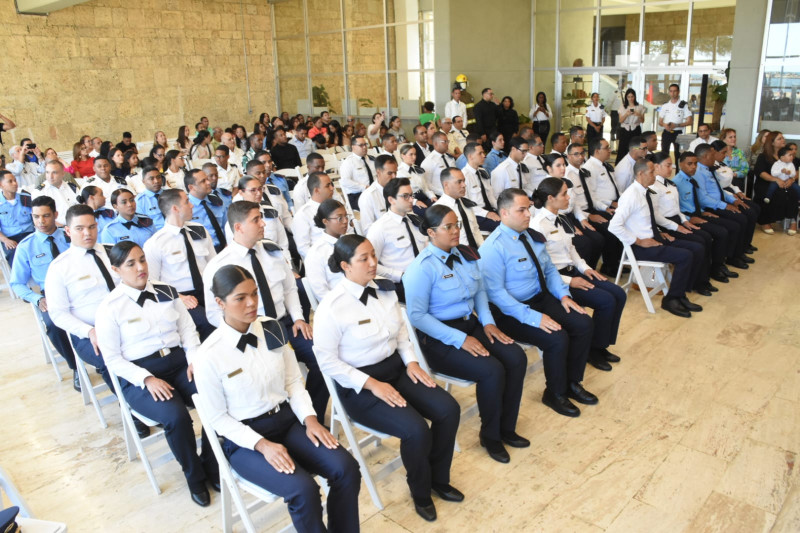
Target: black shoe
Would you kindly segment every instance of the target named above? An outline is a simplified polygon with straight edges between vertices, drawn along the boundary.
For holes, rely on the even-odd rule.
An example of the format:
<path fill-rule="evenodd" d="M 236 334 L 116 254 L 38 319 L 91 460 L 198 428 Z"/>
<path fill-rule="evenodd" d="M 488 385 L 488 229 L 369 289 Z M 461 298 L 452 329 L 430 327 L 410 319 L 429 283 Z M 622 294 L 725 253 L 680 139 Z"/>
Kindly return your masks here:
<path fill-rule="evenodd" d="M 739 258 L 735 258 L 727 261 L 727 265 L 729 265 L 735 268 L 742 269 L 748 269 L 749 267 L 750 266 Z"/>
<path fill-rule="evenodd" d="M 689 311 L 694 312 L 701 312 L 703 309 L 701 305 L 695 304 L 690 301 L 685 297 L 679 298 L 680 304 Z"/>
<path fill-rule="evenodd" d="M 705 296 L 709 297 L 712 296 L 712 292 L 706 288 L 704 287 L 699 287 L 694 290 L 695 293 Z"/>
<path fill-rule="evenodd" d="M 215 480 L 207 479 L 208 483 L 213 490 L 218 493 L 222 492 L 221 491 L 220 479 Z"/>
<path fill-rule="evenodd" d="M 615 354 L 611 353 L 607 348 L 605 348 L 601 350 L 600 351 L 607 362 L 615 363 L 621 361 L 621 358 Z"/>
<path fill-rule="evenodd" d="M 729 280 L 727 275 L 720 269 L 710 274 L 710 278 L 718 282 L 723 283 L 729 283 Z"/>
<path fill-rule="evenodd" d="M 414 504 L 415 510 L 420 517 L 427 521 L 432 522 L 436 520 L 437 516 L 436 510 L 434 505 L 432 499 L 428 498 L 423 500 L 423 499 L 414 498 Z"/>
<path fill-rule="evenodd" d="M 720 266 L 720 270 L 723 274 L 729 278 L 736 278 L 738 277 L 738 273 L 734 272 L 729 269 L 724 264 Z"/>
<path fill-rule="evenodd" d="M 501 433 L 502 442 L 512 447 L 517 448 L 525 448 L 530 446 L 530 441 L 514 432 L 508 433 Z"/>
<path fill-rule="evenodd" d="M 710 282 L 707 282 L 704 287 L 707 290 L 713 293 L 719 291 L 719 289 L 711 284 Z"/>
<path fill-rule="evenodd" d="M 745 252 L 748 253 L 752 253 L 758 251 L 758 248 L 754 246 L 750 245 L 748 245 Z"/>
<path fill-rule="evenodd" d="M 431 488 L 433 493 L 434 493 L 442 499 L 446 501 L 455 502 L 460 502 L 464 500 L 464 494 L 462 493 L 451 485 L 447 484 L 432 484 Z"/>
<path fill-rule="evenodd" d="M 510 456 L 503 445 L 502 441 L 497 441 L 489 439 L 485 439 L 482 435 L 480 438 L 480 445 L 486 449 L 491 458 L 501 463 L 510 463 Z"/>
<path fill-rule="evenodd" d="M 674 299 L 663 299 L 662 301 L 661 308 L 677 316 L 687 318 L 691 317 L 691 313 L 687 309 L 683 307 L 678 299 L 672 298 Z"/>
<path fill-rule="evenodd" d="M 611 371 L 612 369 L 611 365 L 607 362 L 604 356 L 591 352 L 587 362 L 599 370 L 606 371 Z"/>
<path fill-rule="evenodd" d="M 567 393 L 569 397 L 585 405 L 594 405 L 598 403 L 598 398 L 593 394 L 585 390 L 581 384 L 576 382 L 574 382 L 569 384 Z"/>
<path fill-rule="evenodd" d="M 566 396 L 559 396 L 552 393 L 549 389 L 545 389 L 542 399 L 543 403 L 558 413 L 565 416 L 572 417 L 576 417 L 580 416 L 580 410 L 573 404 L 569 400 Z"/>
<path fill-rule="evenodd" d="M 198 505 L 202 507 L 206 507 L 210 505 L 210 494 L 206 488 L 203 488 L 196 491 L 190 491 L 192 501 Z"/>
<path fill-rule="evenodd" d="M 744 254 L 743 254 L 738 258 L 742 261 L 747 264 L 751 264 L 755 263 L 755 259 L 749 257 Z"/>
<path fill-rule="evenodd" d="M 81 392 L 81 387 L 79 375 L 77 371 L 78 370 L 73 370 L 73 387 L 75 391 L 80 392 Z"/>
<path fill-rule="evenodd" d="M 150 435 L 151 428 L 138 419 L 134 417 L 133 420 L 135 428 L 140 439 L 144 439 Z"/>

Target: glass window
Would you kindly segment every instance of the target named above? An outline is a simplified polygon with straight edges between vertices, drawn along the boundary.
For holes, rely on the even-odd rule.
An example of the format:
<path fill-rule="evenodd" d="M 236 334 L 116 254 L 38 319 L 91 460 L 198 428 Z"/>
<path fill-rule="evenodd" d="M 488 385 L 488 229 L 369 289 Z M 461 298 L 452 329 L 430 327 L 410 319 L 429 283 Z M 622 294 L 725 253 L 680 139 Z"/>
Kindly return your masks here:
<path fill-rule="evenodd" d="M 786 67 L 765 69 L 762 89 L 761 108 L 761 116 L 763 121 L 780 121 L 795 122 L 800 120 L 800 66 Z"/>
<path fill-rule="evenodd" d="M 420 11 L 419 0 L 387 0 L 387 23 L 400 23 L 420 20 Z"/>
<path fill-rule="evenodd" d="M 561 0 L 560 7 L 563 15 L 564 10 L 576 9 L 585 8 L 591 8 L 596 7 L 598 1 L 594 0 Z"/>
<path fill-rule="evenodd" d="M 534 65 L 536 68 L 549 67 L 555 67 L 555 53 L 556 41 L 553 29 L 556 24 L 556 13 L 545 13 L 537 12 L 534 20 L 535 24 L 534 49 Z"/>
<path fill-rule="evenodd" d="M 586 67 L 593 66 L 594 56 L 595 16 L 593 11 L 575 11 L 565 12 L 561 11 L 559 22 L 560 31 L 559 36 L 559 67 Z"/>
<path fill-rule="evenodd" d="M 602 9 L 601 14 L 601 20 L 599 62 L 599 66 L 606 66 L 627 67 L 639 64 L 639 40 L 640 12 L 638 6 L 634 9 L 629 8 L 617 9 Z"/>
<path fill-rule="evenodd" d="M 395 26 L 387 28 L 388 33 L 389 51 L 389 70 L 410 70 L 422 68 L 422 62 L 423 48 L 420 36 L 421 25 L 417 24 L 411 24 L 407 25 Z"/>
<path fill-rule="evenodd" d="M 692 14 L 690 64 L 697 65 L 725 65 L 730 60 L 732 47 L 735 9 L 735 2 L 729 1 L 727 6 L 714 2 L 714 7 L 707 7 L 702 3 L 695 3 Z"/>
<path fill-rule="evenodd" d="M 646 4 L 645 9 L 645 16 L 643 34 L 643 54 L 642 61 L 644 66 L 661 66 L 684 65 L 687 55 L 686 42 L 689 3 L 681 3 L 679 4 L 655 5 Z"/>

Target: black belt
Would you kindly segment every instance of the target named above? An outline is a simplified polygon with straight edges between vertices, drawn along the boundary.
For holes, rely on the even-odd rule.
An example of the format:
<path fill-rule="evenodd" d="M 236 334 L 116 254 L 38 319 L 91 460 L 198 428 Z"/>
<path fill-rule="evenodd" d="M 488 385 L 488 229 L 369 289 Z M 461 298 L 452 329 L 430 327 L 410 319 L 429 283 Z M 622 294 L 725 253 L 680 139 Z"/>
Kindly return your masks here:
<path fill-rule="evenodd" d="M 473 314 L 469 314 L 464 316 L 453 319 L 445 320 L 441 320 L 442 323 L 446 325 L 451 327 L 455 327 L 463 324 L 473 318 L 474 316 Z"/>
<path fill-rule="evenodd" d="M 177 352 L 183 353 L 183 349 L 179 346 L 169 348 L 164 348 L 157 351 L 152 354 L 142 358 L 136 360 L 131 362 L 136 363 L 146 361 L 151 359 L 162 358 Z"/>
<path fill-rule="evenodd" d="M 563 268 L 558 271 L 562 275 L 570 276 L 571 277 L 575 277 L 579 275 L 579 272 L 577 268 L 572 265 Z"/>
<path fill-rule="evenodd" d="M 285 408 L 289 408 L 289 404 L 288 401 L 284 401 L 272 409 L 265 412 L 255 417 L 248 419 L 241 420 L 242 423 L 249 425 L 259 420 L 265 419 L 277 414 L 280 410 Z"/>

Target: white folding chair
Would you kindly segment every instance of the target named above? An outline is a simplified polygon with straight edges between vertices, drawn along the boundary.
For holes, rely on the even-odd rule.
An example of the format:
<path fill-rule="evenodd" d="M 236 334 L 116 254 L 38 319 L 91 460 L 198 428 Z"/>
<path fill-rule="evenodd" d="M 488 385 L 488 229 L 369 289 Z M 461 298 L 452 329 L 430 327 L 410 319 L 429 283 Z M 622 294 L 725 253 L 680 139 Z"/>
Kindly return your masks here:
<path fill-rule="evenodd" d="M 96 394 L 109 390 L 108 387 L 104 381 L 97 385 L 93 385 L 90 379 L 84 362 L 79 356 L 72 340 L 72 336 L 68 334 L 70 345 L 75 355 L 76 368 L 79 378 L 84 405 L 92 403 L 103 428 L 109 427 L 102 412 L 102 407 L 117 400 L 112 393 L 99 398 Z"/>
<path fill-rule="evenodd" d="M 251 513 L 266 505 L 278 512 L 286 509 L 279 497 L 243 478 L 233 470 L 221 447 L 218 436 L 209 422 L 209 416 L 199 394 L 193 394 L 192 399 L 211 446 L 219 468 L 221 491 L 223 533 L 231 533 L 237 517 L 241 520 L 245 529 L 249 533 L 253 533 L 257 531 L 250 516 Z M 256 500 L 248 505 L 244 502 L 240 489 L 256 498 Z M 327 495 L 328 489 L 327 484 L 322 479 L 322 489 Z M 293 531 L 293 526 L 290 524 L 279 531 Z M 236 508 L 236 516 L 231 507 L 231 499 Z M 323 502 L 323 509 L 327 503 Z"/>
<path fill-rule="evenodd" d="M 340 165 L 340 161 L 335 154 L 327 153 L 323 155 L 325 166 L 325 171 L 332 170 L 338 171 Z"/>
<path fill-rule="evenodd" d="M 47 331 L 43 316 L 37 304 L 32 302 L 31 305 L 42 344 L 46 363 L 51 364 L 56 375 L 58 382 L 62 381 L 62 377 L 57 364 L 61 361 L 67 362 L 65 360 L 52 345 L 47 335 Z"/>
<path fill-rule="evenodd" d="M 449 393 L 453 386 L 465 388 L 474 386 L 476 382 L 458 378 L 431 371 L 419 344 L 415 329 L 411 324 L 408 316 L 406 307 L 401 306 L 401 314 L 414 350 L 421 368 L 433 378 L 444 383 L 444 390 Z M 478 413 L 478 407 L 477 402 L 464 409 L 461 413 L 461 422 L 470 418 Z M 454 450 L 460 452 L 460 446 L 456 438 Z"/>
<path fill-rule="evenodd" d="M 300 280 L 304 288 L 310 304 L 312 311 L 316 311 L 319 302 L 313 292 L 310 284 L 306 278 L 301 278 Z"/>
<path fill-rule="evenodd" d="M 338 161 L 339 160 L 340 161 L 345 159 L 351 155 L 351 152 L 344 151 L 342 152 L 338 152 L 335 154 Z"/>
<path fill-rule="evenodd" d="M 351 453 L 358 462 L 362 476 L 374 504 L 379 510 L 383 510 L 384 506 L 377 490 L 376 483 L 403 465 L 399 455 L 384 465 L 377 472 L 372 473 L 366 463 L 362 450 L 371 444 L 380 447 L 383 440 L 392 436 L 368 427 L 352 420 L 346 412 L 342 404 L 333 380 L 329 376 L 322 374 L 331 397 L 331 415 L 330 422 L 331 432 L 336 438 L 338 433 L 336 426 L 337 422 L 341 426 L 347 438 Z M 354 427 L 364 432 L 368 435 L 360 440 L 355 437 Z"/>
<path fill-rule="evenodd" d="M 299 179 L 302 177 L 299 167 L 295 167 L 293 168 L 289 168 L 279 169 L 275 171 L 275 174 L 285 177 L 293 177 Z"/>
<path fill-rule="evenodd" d="M 67 526 L 63 523 L 41 520 L 34 518 L 30 508 L 14 484 L 7 472 L 0 466 L 0 505 L 4 500 L 4 495 L 12 505 L 19 508 L 19 514 L 16 519 L 16 521 L 21 531 L 36 533 L 67 533 Z"/>
<path fill-rule="evenodd" d="M 118 377 L 112 371 L 108 370 L 120 406 L 124 437 L 129 461 L 134 461 L 138 452 L 147 476 L 157 495 L 162 492 L 153 472 L 153 466 L 157 467 L 174 459 L 174 456 L 167 445 L 167 450 L 151 460 L 146 453 L 146 447 L 151 447 L 165 440 L 165 431 L 160 429 L 153 433 L 153 428 L 159 426 L 157 422 L 133 410 L 124 399 Z M 140 438 L 134 424 L 133 415 L 151 429 L 151 434 L 144 439 Z"/>
<path fill-rule="evenodd" d="M 378 151 L 377 147 L 373 147 L 369 149 L 368 148 L 367 154 L 372 156 L 376 156 L 378 155 Z"/>
<path fill-rule="evenodd" d="M 656 313 L 651 299 L 662 290 L 665 296 L 668 292 L 671 279 L 671 272 L 668 263 L 653 261 L 637 261 L 630 246 L 625 243 L 615 282 L 619 284 L 624 266 L 630 266 L 630 271 L 627 281 L 621 286 L 627 294 L 634 280 L 638 285 L 648 312 Z"/>
<path fill-rule="evenodd" d="M 15 300 L 19 299 L 16 293 L 12 290 L 10 285 L 11 275 L 11 269 L 6 259 L 4 249 L 0 246 L 0 271 L 2 273 L 4 280 L 4 284 L 0 288 L 1 291 L 4 288 L 8 290 L 12 299 Z"/>

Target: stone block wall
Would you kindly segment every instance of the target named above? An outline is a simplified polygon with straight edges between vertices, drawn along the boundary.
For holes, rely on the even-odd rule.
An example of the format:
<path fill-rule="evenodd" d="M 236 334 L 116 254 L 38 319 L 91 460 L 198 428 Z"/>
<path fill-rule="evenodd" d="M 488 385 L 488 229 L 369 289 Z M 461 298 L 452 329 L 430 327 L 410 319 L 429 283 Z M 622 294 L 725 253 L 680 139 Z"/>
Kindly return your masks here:
<path fill-rule="evenodd" d="M 0 108 L 19 125 L 4 139 L 7 146 L 23 137 L 32 137 L 41 145 L 67 151 L 83 133 L 118 141 L 123 131 L 132 131 L 135 141 L 151 140 L 156 130 L 164 130 L 169 138 L 175 137 L 181 124 L 193 125 L 205 114 L 213 125 L 247 124 L 250 129 L 262 111 L 276 112 L 269 5 L 259 0 L 244 0 L 244 28 L 253 112 L 248 114 L 243 46 L 241 4 L 234 0 L 93 0 L 43 17 L 16 14 L 13 2 L 4 2 L 0 9 L 0 35 L 5 53 L 0 56 L 3 79 Z"/>

